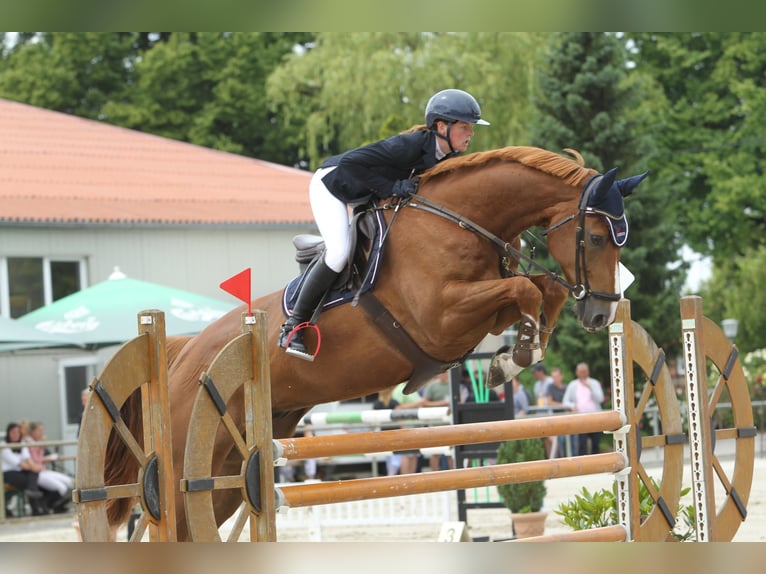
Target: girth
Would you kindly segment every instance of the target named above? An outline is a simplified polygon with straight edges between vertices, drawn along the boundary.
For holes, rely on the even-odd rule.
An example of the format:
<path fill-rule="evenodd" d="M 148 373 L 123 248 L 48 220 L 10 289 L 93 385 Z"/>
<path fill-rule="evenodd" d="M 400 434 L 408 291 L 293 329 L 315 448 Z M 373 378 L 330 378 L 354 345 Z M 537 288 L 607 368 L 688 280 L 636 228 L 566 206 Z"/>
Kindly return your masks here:
<path fill-rule="evenodd" d="M 431 357 L 422 350 L 402 326 L 371 292 L 366 292 L 359 298 L 359 304 L 394 345 L 399 350 L 405 355 L 412 365 L 413 369 L 404 391 L 405 394 L 412 393 L 424 385 L 437 374 L 459 365 L 463 362 L 468 353 L 455 361 L 445 362 Z"/>

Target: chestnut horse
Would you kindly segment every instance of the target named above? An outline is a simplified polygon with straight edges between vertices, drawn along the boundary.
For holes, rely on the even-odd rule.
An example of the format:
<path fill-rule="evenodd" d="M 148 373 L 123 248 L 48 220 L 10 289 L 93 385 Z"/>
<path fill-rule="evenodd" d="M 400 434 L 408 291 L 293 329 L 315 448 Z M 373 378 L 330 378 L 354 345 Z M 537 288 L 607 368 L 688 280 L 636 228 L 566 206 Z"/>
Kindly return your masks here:
<path fill-rule="evenodd" d="M 419 371 L 415 386 L 469 354 L 488 333 L 498 334 L 519 321 L 519 341 L 514 351 L 495 357 L 492 385 L 542 359 L 548 339 L 569 293 L 576 297 L 575 311 L 582 326 L 589 331 L 605 328 L 613 319 L 619 294 L 617 273 L 620 251 L 612 224 L 623 216 L 622 197 L 629 194 L 645 175 L 615 181 L 615 169 L 604 175 L 582 166 L 582 158 L 575 152 L 576 161 L 538 148 L 511 147 L 445 160 L 421 176 L 417 195 L 405 200 L 385 200 L 378 204 L 388 224 L 383 261 L 372 293 L 432 364 L 429 372 Z M 292 437 L 299 420 L 316 404 L 365 396 L 414 377 L 414 359 L 387 336 L 362 307 L 345 304 L 320 314 L 321 350 L 313 363 L 287 355 L 276 343 L 284 318 L 279 291 L 254 300 L 253 307 L 268 312 L 274 438 Z M 181 477 L 187 431 L 200 376 L 223 346 L 241 333 L 241 307 L 227 314 L 196 336 L 171 343 L 169 373 L 176 484 Z M 544 227 L 549 251 L 562 271 L 516 274 L 518 266 L 540 268 L 518 251 L 520 234 L 531 227 Z M 128 457 L 117 451 L 120 441 L 111 440 L 105 477 L 108 484 L 130 482 L 136 476 Z M 241 459 L 221 432 L 213 456 L 213 475 L 240 474 Z M 216 520 L 221 525 L 242 501 L 238 490 L 215 491 Z M 131 501 L 113 500 L 107 510 L 111 525 L 126 521 Z M 181 493 L 177 498 L 179 541 L 188 537 Z M 122 411 L 133 409 L 125 419 L 132 430 L 140 437 L 140 420 L 129 400 Z M 230 403 L 227 409 L 244 433 L 244 405 Z M 310 349 L 316 339 L 311 331 L 305 337 Z M 243 403 L 241 395 L 231 403 Z"/>

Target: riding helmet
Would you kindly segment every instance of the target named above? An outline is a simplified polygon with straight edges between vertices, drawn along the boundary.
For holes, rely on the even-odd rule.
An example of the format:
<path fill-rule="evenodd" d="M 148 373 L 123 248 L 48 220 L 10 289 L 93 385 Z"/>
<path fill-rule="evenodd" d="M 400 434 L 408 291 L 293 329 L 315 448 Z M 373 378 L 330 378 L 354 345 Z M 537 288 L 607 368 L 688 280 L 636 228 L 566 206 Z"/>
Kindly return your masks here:
<path fill-rule="evenodd" d="M 481 109 L 475 98 L 467 92 L 457 89 L 445 89 L 433 95 L 428 102 L 425 114 L 426 124 L 430 129 L 437 120 L 445 120 L 449 122 L 462 121 L 480 125 L 491 125 L 481 118 Z"/>

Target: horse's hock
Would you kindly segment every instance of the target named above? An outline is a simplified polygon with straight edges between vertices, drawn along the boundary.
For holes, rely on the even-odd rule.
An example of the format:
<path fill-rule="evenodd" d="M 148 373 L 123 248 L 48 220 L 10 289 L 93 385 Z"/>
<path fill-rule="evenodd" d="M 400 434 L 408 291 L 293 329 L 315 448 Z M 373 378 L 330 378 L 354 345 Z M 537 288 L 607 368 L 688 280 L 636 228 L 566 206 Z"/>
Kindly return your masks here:
<path fill-rule="evenodd" d="M 141 540 L 147 530 L 151 541 L 176 540 L 175 501 L 181 488 L 190 538 L 197 541 L 221 541 L 216 518 L 216 490 L 239 490 L 241 499 L 228 540 L 238 540 L 249 522 L 251 541 L 276 541 L 275 509 L 280 506 L 296 507 L 608 472 L 616 476 L 619 525 L 555 536 L 556 540 L 608 540 L 663 541 L 672 529 L 679 505 L 687 437 L 663 351 L 631 317 L 629 301 L 623 299 L 609 333 L 613 410 L 597 413 L 366 433 L 272 440 L 269 372 L 266 348 L 266 313 L 243 316 L 243 334 L 228 343 L 201 378 L 189 428 L 180 485 L 174 481 L 168 411 L 167 372 L 164 349 L 164 316 L 158 311 L 139 313 L 139 336 L 123 346 L 94 381 L 80 436 L 75 493 L 83 541 L 109 540 L 106 504 L 109 499 L 138 499 L 144 511 L 131 540 Z M 749 397 L 736 350 L 714 324 L 702 315 L 700 298 L 686 296 L 681 302 L 689 413 L 688 441 L 693 470 L 692 483 L 698 541 L 731 540 L 745 517 L 753 471 L 755 431 Z M 286 461 L 345 454 L 480 443 L 585 432 L 598 429 L 614 434 L 615 453 L 397 476 L 274 487 L 272 465 Z M 106 444 L 111 433 L 118 435 L 140 467 L 134 483 L 107 485 L 104 475 Z M 144 422 L 142 440 L 130 435 L 119 410 L 135 391 L 141 391 Z M 215 477 L 216 438 L 224 434 L 233 445 L 240 473 Z M 654 446 L 663 449 L 662 479 L 656 489 L 641 461 L 641 453 Z M 734 471 L 729 478 L 715 455 L 715 442 L 729 439 L 737 441 Z M 710 428 L 710 411 L 723 398 L 732 400 L 733 428 Z M 643 436 L 637 431 L 646 409 L 654 401 L 658 407 L 662 432 Z M 228 405 L 234 395 L 244 393 L 245 427 L 235 424 Z M 642 483 L 654 502 L 648 515 L 640 515 L 638 491 Z M 708 362 L 720 374 L 708 401 L 706 377 Z M 714 477 L 718 478 L 726 496 L 720 510 L 716 511 Z M 642 385 L 634 385 L 634 368 L 646 377 Z"/>

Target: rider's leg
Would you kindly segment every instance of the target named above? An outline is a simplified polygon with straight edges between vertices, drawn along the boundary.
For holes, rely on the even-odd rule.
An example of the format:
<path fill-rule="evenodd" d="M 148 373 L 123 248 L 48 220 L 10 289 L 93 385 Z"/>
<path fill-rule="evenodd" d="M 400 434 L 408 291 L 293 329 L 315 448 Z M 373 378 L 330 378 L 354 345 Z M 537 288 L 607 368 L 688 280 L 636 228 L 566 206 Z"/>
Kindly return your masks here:
<path fill-rule="evenodd" d="M 348 259 L 350 247 L 350 235 L 348 209 L 346 205 L 331 194 L 322 183 L 321 178 L 328 171 L 319 169 L 313 177 L 310 186 L 310 197 L 312 208 L 317 225 L 324 240 L 326 250 L 323 259 L 311 268 L 305 278 L 291 315 L 283 325 L 279 340 L 279 346 L 284 347 L 288 353 L 309 360 L 313 360 L 313 355 L 309 354 L 304 342 L 302 331 L 292 331 L 296 326 L 309 320 L 326 291 L 330 288 Z"/>

